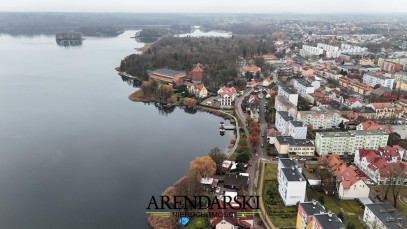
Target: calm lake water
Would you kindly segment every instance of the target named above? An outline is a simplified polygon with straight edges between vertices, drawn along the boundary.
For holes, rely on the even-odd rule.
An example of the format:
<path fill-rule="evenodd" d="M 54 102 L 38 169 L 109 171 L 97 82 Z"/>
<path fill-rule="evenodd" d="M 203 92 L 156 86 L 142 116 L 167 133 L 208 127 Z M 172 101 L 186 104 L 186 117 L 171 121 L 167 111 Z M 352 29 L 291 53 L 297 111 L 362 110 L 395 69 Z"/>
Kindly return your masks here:
<path fill-rule="evenodd" d="M 124 57 L 143 45 L 129 38 L 136 32 L 129 31 L 115 38 L 86 38 L 82 46 L 62 47 L 57 45 L 53 36 L 15 37 L 0 34 L 0 222 L 0 228 L 15 229 L 29 229 L 128 228 L 148 228 L 145 211 L 152 195 L 159 195 L 169 186 L 185 174 L 189 167 L 189 162 L 196 157 L 205 155 L 215 146 L 225 150 L 232 136 L 232 132 L 220 137 L 218 127 L 221 118 L 202 112 L 190 115 L 177 107 L 172 113 L 164 114 L 153 105 L 131 102 L 127 96 L 136 90 L 120 78 L 114 69 Z"/>

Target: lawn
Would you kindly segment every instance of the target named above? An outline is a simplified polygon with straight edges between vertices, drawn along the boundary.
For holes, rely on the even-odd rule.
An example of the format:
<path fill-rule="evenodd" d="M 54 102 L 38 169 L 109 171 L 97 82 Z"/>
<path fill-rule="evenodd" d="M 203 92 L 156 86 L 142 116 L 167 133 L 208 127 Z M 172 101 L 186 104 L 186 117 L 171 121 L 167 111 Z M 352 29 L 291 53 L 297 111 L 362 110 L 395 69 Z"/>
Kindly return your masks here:
<path fill-rule="evenodd" d="M 407 203 L 407 188 L 406 190 L 405 188 L 401 190 L 399 197 L 397 200 L 397 208 L 403 215 L 407 216 L 407 205 L 400 201 L 400 197 L 402 199 Z M 372 186 L 371 188 L 378 192 L 378 193 L 384 197 L 385 195 L 385 186 Z M 393 196 L 391 190 L 390 190 L 388 195 L 388 199 L 384 201 L 392 205 L 394 204 L 393 201 Z"/>
<path fill-rule="evenodd" d="M 292 207 L 285 207 L 281 198 L 278 192 L 277 175 L 277 164 L 271 164 L 267 163 L 265 165 L 264 182 L 262 194 L 265 207 L 268 215 L 275 227 L 292 227 L 296 225 L 297 208 L 296 206 Z"/>
<path fill-rule="evenodd" d="M 328 196 L 322 193 L 319 193 L 309 188 L 307 188 L 307 195 L 309 200 L 316 199 L 314 200 L 319 200 L 321 196 L 324 196 L 324 204 L 322 204 L 326 209 L 336 214 L 337 216 L 341 211 L 341 207 L 346 214 L 342 214 L 344 215 L 344 222 L 343 222 L 346 227 L 349 222 L 352 222 L 355 228 L 364 228 L 362 224 L 358 219 L 358 215 L 359 215 L 363 214 L 363 210 L 360 206 L 358 202 L 355 200 L 339 200 L 332 196 Z"/>

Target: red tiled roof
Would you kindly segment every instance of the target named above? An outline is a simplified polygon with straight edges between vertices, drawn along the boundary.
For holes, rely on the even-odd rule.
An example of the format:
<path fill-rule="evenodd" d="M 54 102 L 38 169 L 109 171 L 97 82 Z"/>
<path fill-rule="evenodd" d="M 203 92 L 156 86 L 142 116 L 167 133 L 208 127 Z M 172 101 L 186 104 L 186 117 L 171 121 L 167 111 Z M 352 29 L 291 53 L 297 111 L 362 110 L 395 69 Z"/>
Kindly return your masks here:
<path fill-rule="evenodd" d="M 394 108 L 394 106 L 390 103 L 373 103 L 374 108 L 377 109 L 392 108 Z"/>
<path fill-rule="evenodd" d="M 257 72 L 261 70 L 259 67 L 255 66 L 248 66 L 243 68 L 243 72 Z"/>

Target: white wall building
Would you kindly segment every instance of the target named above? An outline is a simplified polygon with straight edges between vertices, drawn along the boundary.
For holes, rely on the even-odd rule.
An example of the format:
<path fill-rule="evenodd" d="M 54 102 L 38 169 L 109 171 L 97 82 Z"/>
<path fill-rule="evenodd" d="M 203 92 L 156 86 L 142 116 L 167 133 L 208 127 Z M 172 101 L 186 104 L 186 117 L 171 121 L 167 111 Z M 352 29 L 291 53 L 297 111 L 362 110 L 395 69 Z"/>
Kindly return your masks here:
<path fill-rule="evenodd" d="M 314 87 L 310 84 L 301 79 L 295 79 L 294 82 L 294 87 L 297 91 L 300 96 L 304 98 L 306 98 L 307 94 L 315 93 L 314 92 Z"/>
<path fill-rule="evenodd" d="M 292 159 L 280 159 L 278 165 L 278 185 L 280 196 L 282 197 L 283 201 L 286 206 L 293 206 L 300 202 L 305 202 L 306 183 L 305 179 L 301 173 L 301 168 L 296 160 Z"/>
<path fill-rule="evenodd" d="M 367 73 L 363 75 L 363 82 L 371 87 L 373 87 L 378 84 L 384 87 L 389 87 L 387 88 L 393 89 L 395 79 L 393 78 L 389 78 L 392 76 L 389 74 L 387 74 L 391 76 L 388 76 L 384 75 L 384 76 L 373 74 L 375 73 Z"/>
<path fill-rule="evenodd" d="M 318 109 L 316 109 L 309 111 L 298 111 L 297 115 L 296 120 L 302 122 L 305 126 L 311 125 L 313 129 L 327 129 L 338 128 L 338 125 L 342 122 L 342 118 L 340 116 L 338 111 L 323 107 L 318 107 Z"/>
<path fill-rule="evenodd" d="M 393 206 L 389 204 L 379 203 L 380 204 L 366 204 L 363 217 L 363 222 L 367 225 L 369 229 L 384 229 L 407 228 L 407 218 Z"/>
<path fill-rule="evenodd" d="M 299 105 L 298 104 L 298 94 L 289 88 L 283 85 L 278 85 L 278 96 L 284 97 L 285 98 L 291 103 L 295 106 Z"/>
<path fill-rule="evenodd" d="M 284 111 L 278 111 L 277 110 L 276 115 L 275 125 L 279 132 L 280 131 L 282 135 L 289 135 L 293 137 L 295 139 L 305 139 L 307 134 L 307 128 L 303 123 L 296 121 L 294 121 L 292 117 L 289 116 L 288 112 Z"/>

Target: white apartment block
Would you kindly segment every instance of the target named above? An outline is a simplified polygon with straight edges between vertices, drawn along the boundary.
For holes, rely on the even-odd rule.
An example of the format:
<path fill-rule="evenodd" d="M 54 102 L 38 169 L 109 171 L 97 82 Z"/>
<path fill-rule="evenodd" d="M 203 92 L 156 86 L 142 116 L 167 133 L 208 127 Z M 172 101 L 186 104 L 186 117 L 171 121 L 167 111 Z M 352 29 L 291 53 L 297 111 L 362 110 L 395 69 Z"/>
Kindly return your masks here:
<path fill-rule="evenodd" d="M 278 187 L 280 195 L 282 198 L 285 206 L 295 206 L 299 202 L 305 202 L 306 183 L 305 179 L 301 173 L 301 168 L 296 160 L 288 159 L 280 159 L 278 165 Z"/>
<path fill-rule="evenodd" d="M 305 57 L 314 56 L 320 55 L 323 54 L 323 49 L 316 47 L 305 45 L 304 46 L 303 44 L 302 49 L 300 49 L 300 55 Z"/>
<path fill-rule="evenodd" d="M 278 85 L 278 96 L 286 98 L 287 100 L 295 106 L 299 105 L 298 104 L 298 94 L 286 86 L 282 85 Z"/>
<path fill-rule="evenodd" d="M 297 91 L 300 96 L 304 98 L 306 98 L 307 94 L 315 93 L 314 92 L 314 86 L 309 83 L 308 83 L 301 79 L 295 79 L 294 82 L 294 87 Z"/>
<path fill-rule="evenodd" d="M 389 87 L 387 88 L 393 89 L 395 79 L 393 78 L 389 78 L 392 76 L 389 74 L 383 76 L 374 74 L 375 73 L 365 73 L 363 77 L 363 83 L 364 83 L 372 87 L 376 86 L 378 84 L 384 87 Z"/>
<path fill-rule="evenodd" d="M 367 226 L 367 228 L 372 229 L 388 229 L 403 228 L 407 228 L 407 218 L 400 212 L 390 204 L 378 203 L 374 204 L 366 204 L 363 217 L 363 221 Z"/>
<path fill-rule="evenodd" d="M 289 135 L 291 136 L 295 139 L 305 139 L 307 134 L 307 125 L 306 127 L 303 123 L 296 121 L 294 121 L 292 117 L 290 117 L 288 112 L 284 111 L 278 111 L 277 110 L 276 115 L 275 125 L 279 132 L 280 131 L 282 135 Z"/>
<path fill-rule="evenodd" d="M 311 125 L 313 130 L 314 129 L 328 129 L 337 128 L 340 123 L 342 122 L 342 118 L 340 116 L 338 111 L 323 107 L 319 107 L 317 110 L 305 111 L 298 111 L 297 115 L 296 120 L 302 122 L 305 126 Z"/>
<path fill-rule="evenodd" d="M 329 58 L 338 58 L 341 54 L 341 50 L 340 52 L 339 47 L 331 45 L 320 43 L 319 44 L 318 42 L 317 47 L 323 49 L 326 53 L 326 57 Z"/>
<path fill-rule="evenodd" d="M 342 132 L 319 132 L 316 134 L 315 145 L 316 151 L 319 155 L 326 154 L 336 154 L 340 155 L 349 154 L 354 154 L 355 150 L 363 148 L 368 149 L 376 149 L 381 148 L 386 146 L 388 141 L 389 135 L 384 132 L 380 130 L 352 130 L 354 131 Z"/>

